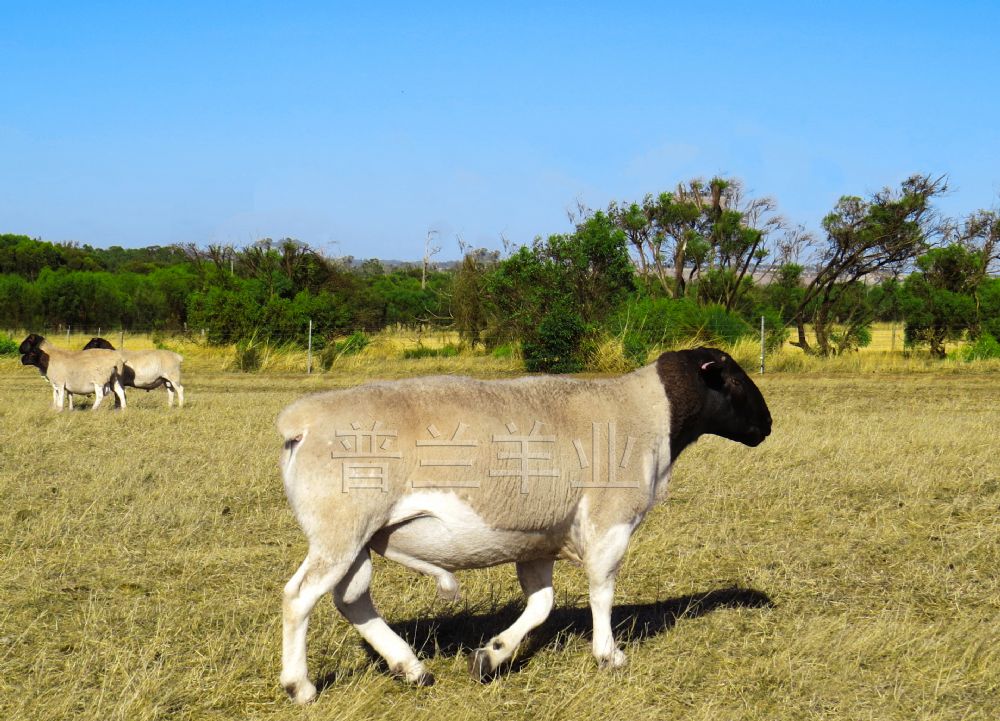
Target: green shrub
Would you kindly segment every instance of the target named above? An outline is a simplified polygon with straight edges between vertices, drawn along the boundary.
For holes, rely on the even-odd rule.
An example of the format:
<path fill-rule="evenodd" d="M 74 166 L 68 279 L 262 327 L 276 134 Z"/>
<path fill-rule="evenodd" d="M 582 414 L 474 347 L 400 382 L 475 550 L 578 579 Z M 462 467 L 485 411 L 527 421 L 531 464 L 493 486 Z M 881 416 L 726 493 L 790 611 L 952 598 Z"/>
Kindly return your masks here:
<path fill-rule="evenodd" d="M 755 334 L 755 329 L 737 315 L 728 311 L 724 307 L 716 305 L 701 306 L 702 316 L 702 324 L 698 334 L 698 339 L 713 342 L 721 342 L 732 344 L 741 339 Z"/>
<path fill-rule="evenodd" d="M 583 370 L 584 363 L 581 345 L 585 335 L 586 329 L 580 315 L 564 304 L 556 304 L 544 315 L 538 327 L 523 344 L 525 367 L 530 372 L 569 373 Z"/>
<path fill-rule="evenodd" d="M 857 350 L 870 345 L 872 338 L 871 330 L 869 326 L 859 326 L 845 331 L 837 330 L 830 331 L 830 340 L 836 347 L 838 353 L 842 353 Z"/>
<path fill-rule="evenodd" d="M 460 352 L 460 348 L 452 343 L 439 348 L 426 347 L 421 345 L 415 348 L 404 349 L 402 357 L 405 359 L 411 359 L 431 357 L 453 357 L 458 356 Z"/>
<path fill-rule="evenodd" d="M 969 362 L 976 360 L 982 360 L 996 358 L 1000 358 L 1000 344 L 994 336 L 988 333 L 983 333 L 975 342 L 961 349 L 960 353 L 963 360 Z"/>
<path fill-rule="evenodd" d="M 356 355 L 366 348 L 371 342 L 371 338 L 363 332 L 357 331 L 341 341 L 325 344 L 319 355 L 319 363 L 323 370 L 329 370 L 338 359 L 343 356 Z"/>
<path fill-rule="evenodd" d="M 12 356 L 19 355 L 19 344 L 14 340 L 4 333 L 0 337 L 0 356 Z"/>
<path fill-rule="evenodd" d="M 236 344 L 234 362 L 235 369 L 242 372 L 257 372 L 261 367 L 263 360 L 263 343 L 257 340 L 255 335 Z"/>
<path fill-rule="evenodd" d="M 764 316 L 765 330 L 765 348 L 767 353 L 778 352 L 788 338 L 790 330 L 784 321 L 780 312 L 772 307 L 756 308 L 754 315 L 757 324 L 754 329 L 759 331 L 760 316 Z"/>
<path fill-rule="evenodd" d="M 344 340 L 333 344 L 339 355 L 354 355 L 359 353 L 371 343 L 370 337 L 363 332 L 358 331 L 353 333 Z"/>
<path fill-rule="evenodd" d="M 492 357 L 498 359 L 507 359 L 512 357 L 515 353 L 515 347 L 513 343 L 505 343 L 494 348 L 492 352 Z"/>
<path fill-rule="evenodd" d="M 739 316 L 717 305 L 701 306 L 695 300 L 688 298 L 675 299 L 642 297 L 632 300 L 611 319 L 608 325 L 610 333 L 623 339 L 623 344 L 631 358 L 644 358 L 650 350 L 660 347 L 668 347 L 687 343 L 732 344 L 741 339 L 756 334 L 756 330 Z"/>
<path fill-rule="evenodd" d="M 646 339 L 641 334 L 635 333 L 626 333 L 622 339 L 622 346 L 625 357 L 635 365 L 640 366 L 645 364 L 652 348 Z"/>

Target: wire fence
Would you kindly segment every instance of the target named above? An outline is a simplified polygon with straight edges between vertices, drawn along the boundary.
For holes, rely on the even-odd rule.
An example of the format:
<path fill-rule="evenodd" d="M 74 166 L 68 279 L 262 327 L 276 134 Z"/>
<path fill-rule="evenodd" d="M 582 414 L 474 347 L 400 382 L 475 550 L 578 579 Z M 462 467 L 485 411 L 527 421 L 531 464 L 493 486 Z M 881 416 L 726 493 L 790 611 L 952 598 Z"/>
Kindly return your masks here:
<path fill-rule="evenodd" d="M 708 323 L 676 338 L 665 336 L 658 342 L 654 342 L 651 350 L 662 350 L 699 344 L 731 347 L 740 344 L 740 362 L 761 374 L 768 373 L 769 366 L 780 360 L 786 360 L 788 352 L 795 353 L 797 331 L 794 324 L 781 324 L 760 315 L 759 322 L 749 336 L 744 331 L 737 337 L 732 337 L 733 325 Z M 29 328 L 7 327 L 0 332 L 0 341 L 4 333 L 16 344 L 30 333 L 40 334 L 63 347 L 81 349 L 91 338 L 100 337 L 112 343 L 116 349 L 138 349 L 177 341 L 211 347 L 208 328 L 184 325 L 177 327 L 130 327 L 76 326 L 68 323 Z M 373 337 L 382 334 L 391 338 L 401 357 L 420 357 L 403 354 L 406 349 L 423 347 L 429 349 L 450 344 L 463 345 L 457 330 L 423 324 L 419 326 L 394 325 L 382 329 L 373 335 L 370 331 L 360 330 L 356 333 Z M 906 342 L 903 321 L 897 320 L 878 323 L 868 331 L 869 337 L 865 343 L 850 348 L 850 352 L 876 353 L 893 355 L 930 355 L 928 351 L 918 351 Z M 306 321 L 308 331 L 300 346 L 297 342 L 294 355 L 301 359 L 302 370 L 309 374 L 317 371 L 319 356 L 324 347 L 335 345 L 335 338 L 347 338 L 353 334 L 345 330 L 339 331 L 334 338 L 315 337 L 312 319 Z M 949 337 L 949 349 L 971 344 L 973 340 L 968 333 L 972 328 L 960 329 L 961 338 Z M 292 344 L 274 344 L 264 337 L 258 343 L 282 351 L 292 352 Z M 807 339 L 815 350 L 816 344 L 812 327 L 807 327 Z M 756 354 L 748 347 L 754 343 L 758 344 Z M 237 345 L 237 353 L 241 344 L 223 344 L 230 347 Z"/>
<path fill-rule="evenodd" d="M 191 341 L 205 341 L 207 329 L 150 327 L 127 327 L 75 326 L 71 324 L 58 324 L 49 326 L 33 327 L 29 329 L 17 327 L 5 327 L 2 332 L 14 339 L 22 338 L 31 333 L 39 334 L 55 342 L 61 342 L 67 345 L 83 337 L 91 338 L 100 337 L 113 343 L 117 341 L 116 348 L 124 348 L 129 338 L 156 336 L 166 338 L 176 338 L 181 337 Z"/>
<path fill-rule="evenodd" d="M 157 344 L 172 339 L 209 345 L 207 328 L 181 327 L 131 327 L 75 326 L 71 324 L 56 324 L 30 330 L 22 328 L 6 328 L 6 334 L 16 342 L 30 333 L 36 333 L 69 348 L 77 347 L 81 348 L 92 338 L 104 338 L 120 350 L 129 349 L 130 341 L 139 341 L 141 346 L 148 347 L 150 337 Z M 441 344 L 456 340 L 457 331 L 438 328 L 398 326 L 382 329 L 404 343 L 420 346 L 434 338 Z M 308 323 L 305 352 L 305 370 L 308 375 L 316 369 L 312 319 Z M 762 316 L 760 322 L 760 349 L 759 372 L 765 373 L 768 348 L 767 338 L 768 326 Z M 699 329 L 695 335 L 705 338 L 721 337 L 732 329 L 727 327 L 712 328 L 710 323 L 706 327 Z M 346 337 L 352 335 L 346 331 L 338 334 Z"/>

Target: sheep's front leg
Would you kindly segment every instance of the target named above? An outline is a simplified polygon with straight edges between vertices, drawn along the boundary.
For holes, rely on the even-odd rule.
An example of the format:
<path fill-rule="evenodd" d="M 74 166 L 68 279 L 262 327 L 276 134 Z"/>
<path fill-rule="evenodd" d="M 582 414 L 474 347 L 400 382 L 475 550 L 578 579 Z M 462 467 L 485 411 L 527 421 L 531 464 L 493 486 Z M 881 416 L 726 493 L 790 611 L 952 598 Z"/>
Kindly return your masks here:
<path fill-rule="evenodd" d="M 516 564 L 518 578 L 527 601 L 524 611 L 512 625 L 489 641 L 485 647 L 476 649 L 469 658 L 469 670 L 473 678 L 482 681 L 490 679 L 498 667 L 511 658 L 526 635 L 546 620 L 553 606 L 554 594 L 552 583 L 554 560 L 537 560 Z"/>
<path fill-rule="evenodd" d="M 292 699 L 297 703 L 307 703 L 316 697 L 316 688 L 308 679 L 306 652 L 306 642 L 309 616 L 317 601 L 337 584 L 350 566 L 350 561 L 331 562 L 316 556 L 308 555 L 302 564 L 284 588 L 282 669 L 280 677 L 281 684 Z"/>
<path fill-rule="evenodd" d="M 65 392 L 64 386 L 60 385 L 53 385 L 53 406 L 57 411 L 61 412 L 63 408 Z"/>
<path fill-rule="evenodd" d="M 627 547 L 633 528 L 626 523 L 609 529 L 596 543 L 590 544 L 584 562 L 589 582 L 590 603 L 593 619 L 593 653 L 599 665 L 603 668 L 617 668 L 625 665 L 627 661 L 626 655 L 616 646 L 611 625 L 611 615 L 616 577 L 619 566 Z"/>
<path fill-rule="evenodd" d="M 372 566 L 369 549 L 365 547 L 358 555 L 345 576 L 334 588 L 334 601 L 338 609 L 375 651 L 385 659 L 391 671 L 410 683 L 422 686 L 428 686 L 434 684 L 434 677 L 416 656 L 411 647 L 388 626 L 375 607 L 370 594 L 370 585 L 372 577 Z"/>

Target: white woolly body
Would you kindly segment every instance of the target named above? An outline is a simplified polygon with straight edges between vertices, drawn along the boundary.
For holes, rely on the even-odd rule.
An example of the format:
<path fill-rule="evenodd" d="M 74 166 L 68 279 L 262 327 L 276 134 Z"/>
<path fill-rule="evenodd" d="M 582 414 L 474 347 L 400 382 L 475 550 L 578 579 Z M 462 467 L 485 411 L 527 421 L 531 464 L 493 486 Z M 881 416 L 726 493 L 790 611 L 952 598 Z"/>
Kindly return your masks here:
<path fill-rule="evenodd" d="M 175 392 L 177 393 L 179 406 L 184 407 L 184 389 L 181 383 L 181 364 L 183 357 L 179 354 L 164 350 L 142 350 L 138 351 L 122 351 L 126 366 L 135 376 L 129 379 L 129 385 L 142 389 L 151 390 L 164 385 L 167 391 L 168 407 L 173 406 Z"/>
<path fill-rule="evenodd" d="M 306 397 L 286 407 L 276 422 L 285 443 L 281 463 L 286 495 L 309 544 L 309 554 L 284 588 L 281 683 L 296 702 L 310 701 L 317 691 L 306 675 L 306 632 L 309 613 L 321 596 L 332 592 L 336 606 L 395 673 L 414 683 L 428 684 L 432 677 L 410 647 L 379 616 L 370 595 L 372 551 L 436 579 L 440 595 L 453 600 L 459 592 L 455 571 L 513 562 L 527 602 L 523 613 L 511 626 L 471 653 L 470 670 L 475 678 L 486 679 L 514 654 L 523 637 L 546 618 L 553 606 L 552 569 L 557 558 L 581 563 L 588 578 L 593 625 L 593 654 L 601 666 L 620 667 L 626 657 L 616 646 L 610 621 L 615 577 L 632 533 L 656 501 L 664 498 L 672 465 L 672 439 L 682 447 L 707 431 L 756 445 L 770 432 L 771 418 L 753 382 L 724 354 L 710 348 L 662 355 L 656 363 L 620 378 L 596 380 L 544 377 L 499 381 L 439 377 L 375 383 Z"/>
<path fill-rule="evenodd" d="M 39 348 L 48 355 L 49 361 L 44 375 L 53 386 L 53 406 L 62 411 L 65 394 L 95 395 L 96 399 L 93 408 L 97 409 L 105 393 L 105 389 L 110 388 L 119 398 L 124 408 L 125 397 L 117 378 L 123 373 L 124 365 L 120 352 L 111 350 L 71 351 L 58 348 L 48 341 L 42 341 Z"/>
<path fill-rule="evenodd" d="M 525 635 L 547 617 L 553 605 L 552 570 L 555 559 L 566 559 L 582 564 L 590 582 L 594 656 L 602 666 L 621 667 L 626 657 L 615 645 L 610 619 L 615 575 L 632 533 L 655 502 L 664 497 L 671 469 L 671 406 L 656 364 L 619 378 L 599 380 L 539 377 L 500 381 L 440 377 L 376 383 L 309 396 L 289 405 L 276 421 L 285 443 L 281 464 L 287 498 L 309 542 L 309 554 L 285 587 L 281 683 L 296 702 L 310 701 L 317 692 L 307 676 L 305 644 L 308 615 L 321 596 L 331 591 L 338 609 L 394 671 L 412 683 L 429 683 L 430 675 L 408 645 L 379 616 L 370 597 L 371 550 L 436 579 L 441 596 L 454 600 L 459 592 L 455 571 L 513 562 L 528 604 L 516 622 L 471 655 L 470 669 L 475 677 L 484 679 L 510 658 Z"/>
<path fill-rule="evenodd" d="M 164 379 L 176 385 L 180 384 L 181 375 L 180 368 L 183 358 L 180 354 L 170 351 L 158 350 L 124 350 L 120 351 L 126 365 L 134 372 L 135 376 L 131 384 L 136 388 L 145 389 L 155 388 L 162 384 Z"/>
<path fill-rule="evenodd" d="M 123 385 L 144 390 L 152 390 L 164 385 L 168 396 L 168 406 L 172 406 L 174 393 L 176 390 L 179 406 L 184 407 L 184 389 L 181 383 L 181 364 L 184 358 L 179 354 L 168 350 L 155 349 L 151 350 L 123 350 L 119 351 L 127 368 L 123 378 Z M 100 349 L 91 349 L 85 352 L 94 352 Z"/>
<path fill-rule="evenodd" d="M 291 450 L 285 454 L 283 469 L 287 496 L 309 540 L 322 545 L 335 527 L 368 538 L 386 526 L 415 526 L 392 530 L 393 538 L 405 538 L 466 523 L 470 511 L 486 527 L 516 534 L 521 550 L 497 548 L 495 558 L 454 548 L 454 568 L 468 568 L 539 557 L 579 558 L 583 550 L 569 532 L 578 525 L 581 502 L 588 498 L 597 529 L 641 519 L 664 489 L 669 475 L 669 405 L 653 365 L 621 378 L 597 381 L 544 377 L 492 382 L 452 377 L 418 379 L 396 383 L 376 383 L 305 398 L 283 410 L 277 423 Z M 387 461 L 385 491 L 354 488 L 345 493 L 344 437 L 353 429 L 371 429 L 375 423 L 393 434 L 390 451 L 399 454 Z M 552 443 L 529 442 L 529 453 L 542 448 L 551 458 L 527 461 L 531 473 L 554 475 L 517 476 L 520 462 L 502 457 L 517 446 L 496 439 L 512 436 L 511 425 L 519 434 L 556 438 Z M 475 441 L 475 446 L 439 450 L 418 444 L 434 440 L 430 427 L 445 439 L 461 428 L 455 440 Z M 615 487 L 585 487 L 589 482 L 609 480 L 609 428 L 615 430 Z M 425 465 L 436 455 L 440 461 L 462 462 L 469 465 Z M 435 562 L 446 563 L 448 551 L 438 548 Z"/>
<path fill-rule="evenodd" d="M 373 536 L 372 548 L 383 555 L 413 558 L 450 571 L 483 567 L 545 555 L 557 555 L 559 548 L 551 541 L 551 534 L 543 531 L 521 531 L 494 528 L 467 503 L 450 491 L 418 491 L 399 500 L 394 507 L 388 525 Z"/>

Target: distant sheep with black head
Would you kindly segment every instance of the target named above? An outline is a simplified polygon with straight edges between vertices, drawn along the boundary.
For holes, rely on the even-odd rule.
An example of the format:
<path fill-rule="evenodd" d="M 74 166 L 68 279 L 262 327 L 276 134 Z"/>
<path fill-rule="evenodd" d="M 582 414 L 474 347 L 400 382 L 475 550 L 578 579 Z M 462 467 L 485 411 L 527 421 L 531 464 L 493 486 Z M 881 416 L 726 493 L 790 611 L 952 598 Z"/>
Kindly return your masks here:
<path fill-rule="evenodd" d="M 22 365 L 35 366 L 53 386 L 53 407 L 61 412 L 66 394 L 95 395 L 93 410 L 98 408 L 107 392 L 113 392 L 122 408 L 126 405 L 125 395 L 119 380 L 124 370 L 123 359 L 116 350 L 102 350 L 98 352 L 71 351 L 60 349 L 38 334 L 30 334 L 19 347 Z M 70 408 L 73 402 L 70 395 Z"/>
<path fill-rule="evenodd" d="M 164 350 L 119 350 L 125 365 L 124 373 L 121 379 L 123 385 L 148 391 L 164 386 L 168 395 L 168 408 L 173 406 L 175 390 L 178 397 L 178 407 L 184 407 L 184 389 L 181 383 L 181 364 L 184 358 L 175 352 Z M 88 351 L 96 349 L 114 350 L 113 344 L 102 338 L 94 337 L 85 345 L 84 350 Z"/>

